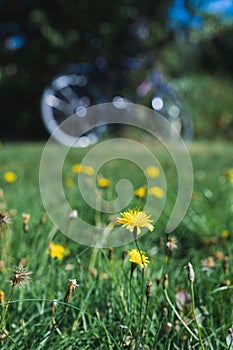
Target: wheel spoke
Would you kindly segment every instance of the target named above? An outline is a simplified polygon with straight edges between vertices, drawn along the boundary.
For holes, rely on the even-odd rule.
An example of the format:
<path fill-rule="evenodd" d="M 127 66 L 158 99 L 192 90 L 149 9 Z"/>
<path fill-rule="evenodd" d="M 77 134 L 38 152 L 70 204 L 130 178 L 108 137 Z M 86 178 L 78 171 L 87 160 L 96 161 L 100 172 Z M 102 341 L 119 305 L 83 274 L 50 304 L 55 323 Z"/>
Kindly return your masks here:
<path fill-rule="evenodd" d="M 61 94 L 67 99 L 72 106 L 73 108 L 77 108 L 77 107 L 79 104 L 79 99 L 78 97 L 70 86 L 68 86 L 59 91 L 60 93 Z"/>
<path fill-rule="evenodd" d="M 63 114 L 69 115 L 73 114 L 73 106 L 65 101 L 53 95 L 50 95 L 46 96 L 46 101 L 47 105 L 48 105 L 53 108 L 59 111 L 65 113 Z"/>

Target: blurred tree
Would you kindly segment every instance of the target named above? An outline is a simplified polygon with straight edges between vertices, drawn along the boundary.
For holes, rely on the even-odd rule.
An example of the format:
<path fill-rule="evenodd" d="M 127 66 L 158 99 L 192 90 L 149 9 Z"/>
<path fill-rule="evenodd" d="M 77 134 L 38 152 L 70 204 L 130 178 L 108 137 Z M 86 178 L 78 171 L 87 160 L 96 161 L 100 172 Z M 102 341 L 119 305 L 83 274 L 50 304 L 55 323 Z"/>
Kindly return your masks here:
<path fill-rule="evenodd" d="M 199 70 L 203 68 L 210 72 L 220 72 L 228 75 L 233 73 L 233 43 L 232 39 L 233 31 L 233 3 L 231 2 L 208 0 L 175 0 L 172 10 L 170 12 L 171 25 L 175 32 L 178 38 L 177 43 L 178 49 L 175 54 L 179 54 L 179 60 L 177 60 L 177 65 L 181 64 L 181 69 L 186 69 L 195 67 Z M 174 51 L 174 46 L 170 49 Z M 174 69 L 178 68 L 175 65 Z"/>
<path fill-rule="evenodd" d="M 0 75 L 1 115 L 2 121 L 0 131 L 0 138 L 40 138 L 46 135 L 40 116 L 39 104 L 42 90 L 61 66 L 68 63 L 86 60 L 91 61 L 99 51 L 107 55 L 112 65 L 116 67 L 122 54 L 144 54 L 145 50 L 160 51 L 172 38 L 172 32 L 167 25 L 167 11 L 172 1 L 165 2 L 161 0 L 135 0 L 100 0 L 96 2 L 89 0 L 72 0 L 68 1 L 62 0 L 23 0 L 19 1 L 9 0 L 0 0 L 0 7 Z"/>

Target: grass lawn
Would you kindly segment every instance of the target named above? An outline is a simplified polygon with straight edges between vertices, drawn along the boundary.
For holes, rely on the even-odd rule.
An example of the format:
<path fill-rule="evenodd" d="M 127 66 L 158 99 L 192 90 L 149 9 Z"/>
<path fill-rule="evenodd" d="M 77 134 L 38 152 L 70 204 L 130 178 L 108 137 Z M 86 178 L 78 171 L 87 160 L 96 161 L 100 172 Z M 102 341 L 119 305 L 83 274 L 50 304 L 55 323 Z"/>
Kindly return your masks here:
<path fill-rule="evenodd" d="M 167 196 L 161 191 L 163 184 L 158 173 L 155 177 L 158 182 L 157 191 L 154 195 L 155 207 L 164 201 L 164 211 L 159 219 L 150 212 L 154 230 L 143 235 L 140 239 L 125 246 L 101 249 L 86 246 L 69 239 L 54 225 L 46 214 L 40 195 L 39 180 L 39 167 L 44 143 L 3 144 L 0 149 L 0 210 L 1 214 L 0 241 L 0 301 L 1 305 L 0 338 L 1 349 L 66 349 L 207 349 L 233 349 L 233 318 L 233 254 L 233 164 L 232 143 L 211 142 L 195 142 L 188 146 L 193 166 L 194 184 L 191 203 L 185 217 L 176 229 L 169 235 L 165 233 L 166 220 L 175 202 L 177 182 L 171 157 L 162 150 L 156 150 L 156 146 L 148 145 L 158 157 L 167 183 Z M 77 174 L 81 170 L 78 166 L 89 149 L 70 151 L 62 172 L 64 191 L 72 209 L 78 210 L 79 217 L 93 226 L 109 227 L 116 222 L 116 217 L 90 207 L 85 202 L 76 186 Z M 115 160 L 104 165 L 98 175 L 105 179 L 99 186 L 99 192 L 106 201 L 113 200 L 116 196 L 115 184 L 122 178 L 130 179 L 134 190 L 142 188 L 131 200 L 127 208 L 144 208 L 146 178 L 142 171 L 125 160 Z M 93 185 L 96 176 L 84 169 L 85 186 Z M 70 220 L 62 210 L 58 198 L 57 207 L 58 215 L 66 226 Z M 128 252 L 134 250 L 140 255 L 130 256 L 134 263 L 130 262 Z M 141 252 L 140 248 L 148 258 L 149 264 Z M 125 236 L 130 233 L 125 227 Z M 28 270 L 34 272 L 28 276 Z"/>

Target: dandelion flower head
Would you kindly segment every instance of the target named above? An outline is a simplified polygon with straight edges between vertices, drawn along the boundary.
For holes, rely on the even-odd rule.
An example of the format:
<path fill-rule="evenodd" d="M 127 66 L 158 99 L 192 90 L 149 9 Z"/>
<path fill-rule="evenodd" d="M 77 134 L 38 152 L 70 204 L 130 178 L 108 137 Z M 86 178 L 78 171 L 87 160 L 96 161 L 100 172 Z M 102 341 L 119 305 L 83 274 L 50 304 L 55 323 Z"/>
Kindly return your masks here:
<path fill-rule="evenodd" d="M 228 169 L 228 174 L 229 180 L 233 185 L 233 168 L 229 168 L 231 169 Z"/>
<path fill-rule="evenodd" d="M 147 192 L 147 187 L 145 186 L 141 186 L 143 187 L 138 187 L 140 188 L 136 189 L 134 193 L 136 197 L 137 196 L 139 198 L 143 198 L 145 197 Z"/>
<path fill-rule="evenodd" d="M 227 239 L 229 236 L 229 231 L 227 229 L 223 229 L 225 230 L 222 230 L 221 234 L 221 238 L 223 239 Z"/>
<path fill-rule="evenodd" d="M 155 197 L 158 198 L 163 198 L 164 196 L 164 191 L 161 187 L 155 186 L 153 188 L 152 186 L 149 190 L 149 193 Z"/>
<path fill-rule="evenodd" d="M 110 180 L 106 178 L 100 178 L 98 181 L 98 186 L 102 188 L 106 188 L 110 186 Z"/>
<path fill-rule="evenodd" d="M 5 171 L 4 178 L 7 183 L 12 183 L 16 181 L 17 180 L 17 176 L 16 173 L 15 173 L 11 171 L 7 171 L 6 173 Z"/>
<path fill-rule="evenodd" d="M 65 247 L 59 244 L 55 244 L 52 242 L 50 242 L 49 247 L 49 253 L 51 257 L 51 258 L 55 259 L 54 258 L 60 259 L 59 260 L 63 259 L 63 258 L 65 254 Z"/>
<path fill-rule="evenodd" d="M 146 256 L 144 251 L 139 250 L 135 248 L 134 248 L 130 251 L 128 251 L 129 259 L 132 263 L 139 265 L 143 268 L 147 266 L 149 262 L 149 260 L 147 256 Z"/>
<path fill-rule="evenodd" d="M 75 183 L 73 179 L 74 178 L 68 177 L 65 179 L 65 183 L 66 187 L 70 187 L 68 188 L 73 187 L 74 187 Z"/>
<path fill-rule="evenodd" d="M 158 167 L 154 166 L 150 166 L 146 168 L 146 172 L 147 176 L 151 178 L 155 178 L 159 176 L 160 174 L 160 169 Z"/>
<path fill-rule="evenodd" d="M 85 166 L 81 164 L 75 164 L 72 168 L 73 173 L 83 173 L 87 175 L 93 175 L 94 173 L 94 169 L 90 166 Z"/>
<path fill-rule="evenodd" d="M 92 175 L 94 174 L 94 169 L 90 166 L 85 166 L 85 172 L 86 174 L 91 176 Z"/>
<path fill-rule="evenodd" d="M 141 232 L 141 228 L 145 227 L 149 229 L 151 231 L 153 231 L 154 227 L 151 223 L 154 221 L 150 219 L 150 215 L 148 216 L 145 212 L 141 211 L 137 208 L 135 209 L 129 209 L 128 211 L 121 213 L 121 217 L 117 219 L 117 224 L 121 224 L 124 228 L 124 225 L 130 232 L 134 232 L 134 228 L 135 229 L 138 236 Z"/>

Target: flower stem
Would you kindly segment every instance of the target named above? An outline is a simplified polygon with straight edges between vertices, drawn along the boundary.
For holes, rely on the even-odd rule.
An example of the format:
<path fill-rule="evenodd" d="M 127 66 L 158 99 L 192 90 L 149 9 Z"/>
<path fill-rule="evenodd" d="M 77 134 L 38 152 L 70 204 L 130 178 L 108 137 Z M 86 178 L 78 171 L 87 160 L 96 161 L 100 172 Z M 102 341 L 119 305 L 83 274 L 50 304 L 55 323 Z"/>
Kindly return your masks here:
<path fill-rule="evenodd" d="M 164 294 L 166 299 L 168 303 L 179 320 L 186 329 L 194 338 L 194 339 L 198 341 L 199 339 L 192 331 L 187 325 L 181 317 L 175 308 L 170 299 L 167 292 L 167 289 L 164 289 Z"/>
<path fill-rule="evenodd" d="M 139 340 L 141 337 L 141 327 L 142 311 L 143 299 L 143 295 L 144 277 L 144 265 L 143 258 L 136 239 L 135 238 L 135 243 L 136 247 L 140 254 L 141 261 L 143 265 L 143 267 L 141 271 L 141 285 L 140 302 L 139 318 L 138 327 L 138 333 L 137 337 L 136 344 L 135 348 L 137 349 L 138 344 Z"/>
<path fill-rule="evenodd" d="M 143 330 L 145 326 L 147 317 L 148 309 L 149 302 L 149 298 L 147 298 L 145 312 L 144 318 L 142 324 L 142 328 L 141 328 L 142 330 L 142 334 L 143 332 Z M 141 341 L 142 345 L 142 349 L 143 348 L 145 339 L 144 338 L 143 334 L 142 335 Z"/>
<path fill-rule="evenodd" d="M 110 261 L 110 265 L 112 273 L 112 274 L 115 284 L 119 290 L 119 294 L 122 302 L 125 314 L 128 315 L 128 311 L 126 302 L 124 296 L 122 287 L 121 287 L 118 279 L 116 273 L 114 266 L 112 261 Z"/>
<path fill-rule="evenodd" d="M 9 298 L 7 302 L 4 307 L 3 312 L 1 319 L 0 325 L 0 329 L 2 329 L 4 324 L 5 319 L 8 311 L 9 305 L 12 299 L 14 290 L 14 286 L 12 286 L 11 289 Z"/>
<path fill-rule="evenodd" d="M 201 331 L 196 315 L 195 310 L 195 304 L 194 291 L 193 282 L 191 279 L 190 283 L 191 291 L 192 307 L 192 312 L 195 322 L 197 326 L 199 340 L 202 350 L 205 350 L 205 348 L 202 340 Z"/>
<path fill-rule="evenodd" d="M 131 267 L 131 270 L 129 284 L 129 316 L 130 314 L 129 327 L 127 328 L 131 329 L 132 315 L 132 273 L 133 271 Z"/>

